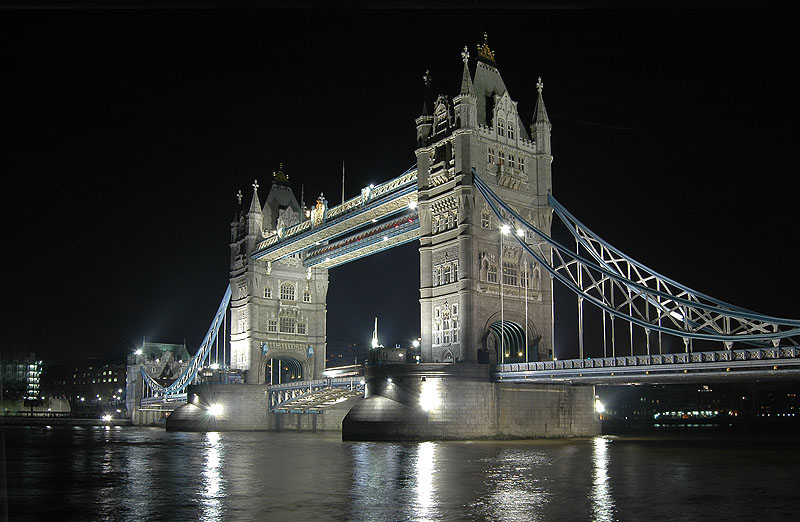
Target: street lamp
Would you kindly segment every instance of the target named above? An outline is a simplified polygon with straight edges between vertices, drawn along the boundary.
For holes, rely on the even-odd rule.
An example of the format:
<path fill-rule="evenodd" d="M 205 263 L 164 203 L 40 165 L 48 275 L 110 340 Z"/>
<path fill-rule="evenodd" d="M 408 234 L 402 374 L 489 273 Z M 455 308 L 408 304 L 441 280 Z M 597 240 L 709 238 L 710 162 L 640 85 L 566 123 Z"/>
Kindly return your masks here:
<path fill-rule="evenodd" d="M 503 250 L 504 246 L 504 237 L 510 234 L 510 226 L 504 223 L 500 228 L 501 234 L 500 257 L 499 267 L 500 285 L 501 311 L 501 364 L 504 364 L 505 353 L 504 348 L 505 329 L 504 318 L 504 254 Z"/>

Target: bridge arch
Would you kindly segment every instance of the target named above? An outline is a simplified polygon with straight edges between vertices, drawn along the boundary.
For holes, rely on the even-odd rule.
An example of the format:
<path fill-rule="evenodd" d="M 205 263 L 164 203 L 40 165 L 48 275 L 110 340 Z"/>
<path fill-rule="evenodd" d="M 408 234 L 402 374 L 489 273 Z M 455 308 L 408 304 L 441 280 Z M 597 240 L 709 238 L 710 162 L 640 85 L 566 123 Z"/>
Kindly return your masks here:
<path fill-rule="evenodd" d="M 312 379 L 314 374 L 312 365 L 307 357 L 298 356 L 298 354 L 275 350 L 271 350 L 261 356 L 261 360 L 259 365 L 260 381 L 269 384 L 279 384 L 296 381 Z"/>
<path fill-rule="evenodd" d="M 538 349 L 542 336 L 531 319 L 527 320 L 527 351 L 526 353 L 525 317 L 519 318 L 514 312 L 502 314 L 498 311 L 487 319 L 479 342 L 478 363 L 498 364 L 502 361 L 507 363 L 514 362 L 525 362 L 539 360 L 539 355 Z M 501 347 L 504 348 L 505 354 L 501 355 Z"/>

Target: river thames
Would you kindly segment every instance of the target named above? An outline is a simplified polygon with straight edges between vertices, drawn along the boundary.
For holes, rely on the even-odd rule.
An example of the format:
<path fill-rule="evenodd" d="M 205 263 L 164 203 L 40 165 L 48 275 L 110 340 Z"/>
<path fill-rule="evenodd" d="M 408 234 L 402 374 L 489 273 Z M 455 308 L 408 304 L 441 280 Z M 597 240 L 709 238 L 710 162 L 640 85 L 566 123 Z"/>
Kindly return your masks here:
<path fill-rule="evenodd" d="M 181 521 L 256 520 L 297 521 L 326 520 L 368 521 L 481 520 L 503 521 L 550 520 L 794 520 L 800 504 L 796 481 L 800 466 L 800 450 L 789 435 L 737 438 L 695 433 L 639 437 L 601 437 L 567 440 L 388 443 L 341 442 L 339 433 L 319 434 L 282 432 L 176 433 L 157 428 L 83 427 L 8 427 L 4 428 L 8 517 L 12 521 L 174 520 Z"/>

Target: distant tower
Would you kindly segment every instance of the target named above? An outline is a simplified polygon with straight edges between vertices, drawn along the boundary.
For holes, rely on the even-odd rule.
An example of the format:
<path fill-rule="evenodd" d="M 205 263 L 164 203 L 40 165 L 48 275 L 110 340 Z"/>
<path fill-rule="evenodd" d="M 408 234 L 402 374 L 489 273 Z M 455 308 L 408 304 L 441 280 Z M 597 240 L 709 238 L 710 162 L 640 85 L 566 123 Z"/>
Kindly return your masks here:
<path fill-rule="evenodd" d="M 549 277 L 542 278 L 543 270 L 517 244 L 513 237 L 505 236 L 502 259 L 500 250 L 501 232 L 496 218 L 473 185 L 472 168 L 505 201 L 530 222 L 549 234 L 552 211 L 547 202 L 547 195 L 551 188 L 551 167 L 550 126 L 542 96 L 542 84 L 539 80 L 536 111 L 531 126 L 531 138 L 504 83 L 484 34 L 484 43 L 479 46 L 474 76 L 470 74 L 468 48 L 462 52 L 463 70 L 460 91 L 454 98 L 439 94 L 431 108 L 425 102 L 422 115 L 417 120 L 417 158 L 420 224 L 420 269 L 421 355 L 425 362 L 488 362 L 524 360 L 526 351 L 528 361 L 552 357 L 552 282 Z M 527 319 L 525 311 L 525 280 L 527 274 Z M 426 88 L 430 89 L 430 74 L 425 73 Z M 501 280 L 504 319 L 501 323 Z"/>
<path fill-rule="evenodd" d="M 249 210 L 231 224 L 231 368 L 247 371 L 247 383 L 256 384 L 292 380 L 321 378 L 325 368 L 326 340 L 326 301 L 328 285 L 328 270 L 318 268 L 304 268 L 301 253 L 270 263 L 251 259 L 250 255 L 263 240 L 276 234 L 281 235 L 289 228 L 307 219 L 305 211 L 297 201 L 282 167 L 275 173 L 264 207 L 260 207 L 257 182 L 253 184 L 254 192 Z"/>

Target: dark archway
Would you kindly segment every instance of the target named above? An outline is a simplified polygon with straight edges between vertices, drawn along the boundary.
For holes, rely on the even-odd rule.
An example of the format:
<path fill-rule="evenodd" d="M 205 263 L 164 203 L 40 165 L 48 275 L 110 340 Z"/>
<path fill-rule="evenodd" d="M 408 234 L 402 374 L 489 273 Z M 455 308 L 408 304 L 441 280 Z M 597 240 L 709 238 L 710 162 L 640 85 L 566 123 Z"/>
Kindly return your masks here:
<path fill-rule="evenodd" d="M 303 365 L 298 361 L 292 358 L 269 358 L 266 363 L 266 373 L 265 371 L 266 382 L 272 385 L 303 380 Z"/>

